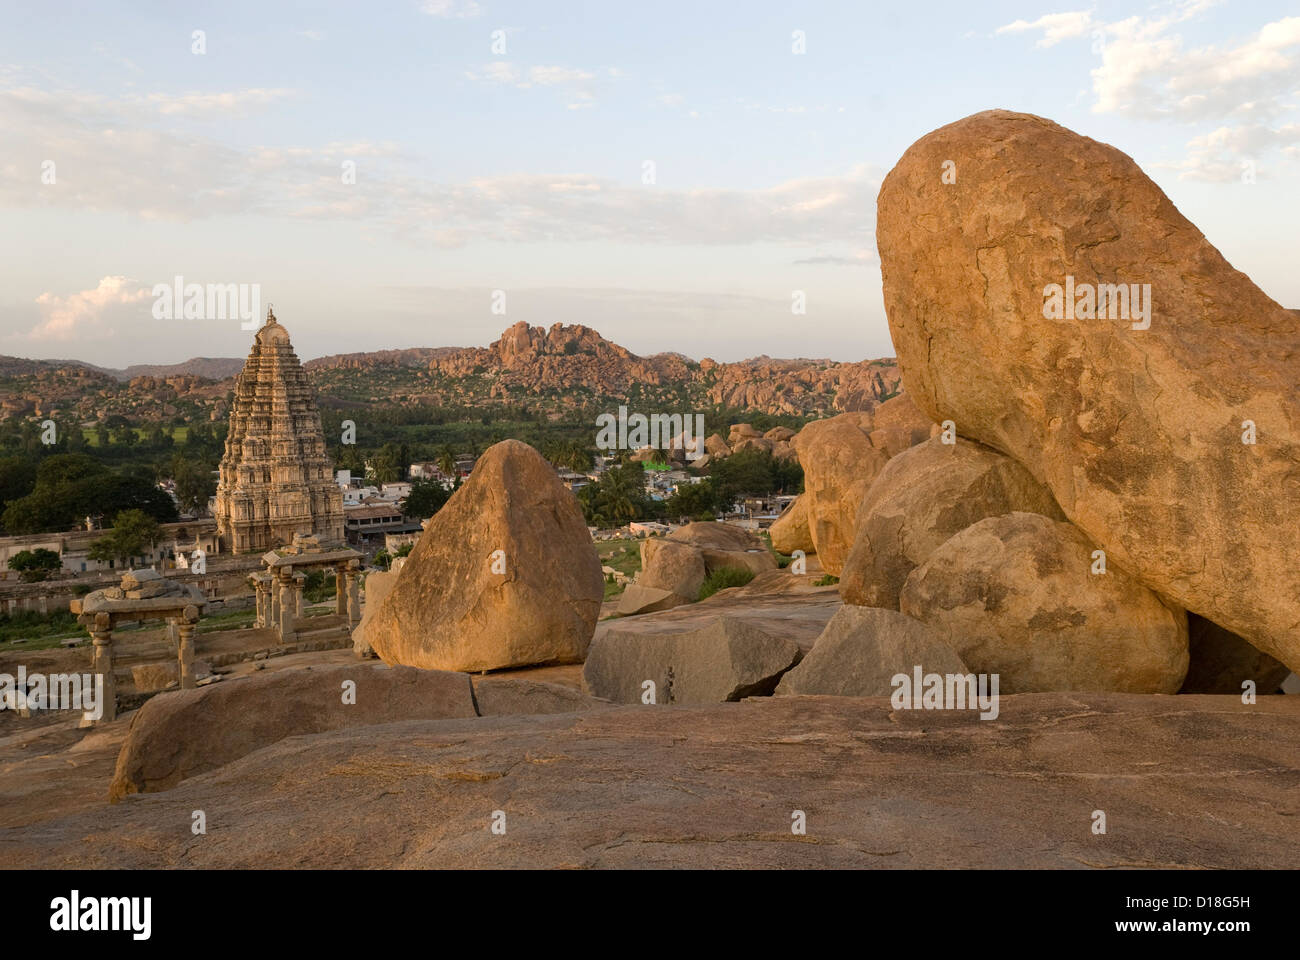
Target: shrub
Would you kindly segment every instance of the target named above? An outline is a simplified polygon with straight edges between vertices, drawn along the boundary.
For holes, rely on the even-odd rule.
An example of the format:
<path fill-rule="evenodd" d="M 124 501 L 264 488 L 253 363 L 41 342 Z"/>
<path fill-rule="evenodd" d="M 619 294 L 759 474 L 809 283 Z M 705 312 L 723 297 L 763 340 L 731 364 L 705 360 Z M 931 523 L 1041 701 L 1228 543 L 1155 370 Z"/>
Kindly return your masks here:
<path fill-rule="evenodd" d="M 701 588 L 699 600 L 704 600 L 720 590 L 733 587 L 743 586 L 749 583 L 754 577 L 754 572 L 748 569 L 727 567 L 715 571 L 706 578 Z"/>

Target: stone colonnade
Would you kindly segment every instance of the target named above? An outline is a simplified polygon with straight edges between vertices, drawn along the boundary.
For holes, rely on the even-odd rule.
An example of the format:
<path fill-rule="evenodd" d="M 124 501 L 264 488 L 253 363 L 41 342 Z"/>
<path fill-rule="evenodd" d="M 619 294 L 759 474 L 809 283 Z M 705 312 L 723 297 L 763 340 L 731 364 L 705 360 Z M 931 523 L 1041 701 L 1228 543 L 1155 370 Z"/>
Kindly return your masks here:
<path fill-rule="evenodd" d="M 256 591 L 256 627 L 276 630 L 281 643 L 292 643 L 296 636 L 296 621 L 302 618 L 304 613 L 303 591 L 307 574 L 295 570 L 291 564 L 271 567 L 270 571 L 251 575 L 250 580 Z M 349 630 L 353 630 L 360 621 L 359 564 L 355 559 L 333 563 L 336 583 L 335 613 L 346 616 Z"/>

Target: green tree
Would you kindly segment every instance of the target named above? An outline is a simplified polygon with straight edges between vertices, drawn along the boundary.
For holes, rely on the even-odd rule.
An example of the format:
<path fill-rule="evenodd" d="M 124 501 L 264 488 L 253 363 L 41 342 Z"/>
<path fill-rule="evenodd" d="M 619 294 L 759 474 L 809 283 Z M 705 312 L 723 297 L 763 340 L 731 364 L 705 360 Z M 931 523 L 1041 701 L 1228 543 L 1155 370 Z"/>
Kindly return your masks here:
<path fill-rule="evenodd" d="M 444 444 L 439 449 L 437 463 L 440 470 L 448 477 L 454 477 L 456 464 L 455 455 L 452 449 L 449 445 Z"/>
<path fill-rule="evenodd" d="M 35 582 L 46 580 L 51 572 L 61 569 L 63 563 L 58 553 L 45 548 L 37 548 L 33 550 L 22 550 L 8 560 L 9 568 L 20 573 L 22 581 Z"/>
<path fill-rule="evenodd" d="M 411 491 L 400 504 L 403 516 L 427 519 L 437 513 L 450 497 L 452 492 L 444 487 L 442 483 L 436 480 L 418 480 L 412 483 Z"/>
<path fill-rule="evenodd" d="M 217 484 L 210 465 L 202 461 L 196 462 L 187 456 L 178 454 L 172 457 L 171 468 L 172 479 L 175 483 L 175 494 L 183 510 L 200 517 L 206 515 L 210 498 L 215 494 Z"/>
<path fill-rule="evenodd" d="M 609 468 L 598 482 L 579 488 L 577 497 L 589 524 L 598 526 L 619 525 L 645 518 L 654 511 L 644 488 L 644 474 L 641 463 L 634 463 Z"/>
<path fill-rule="evenodd" d="M 100 562 L 120 561 L 126 567 L 133 558 L 144 555 L 146 548 L 152 548 L 159 538 L 160 532 L 158 522 L 138 508 L 119 512 L 114 518 L 112 528 L 91 544 L 87 554 L 90 559 Z"/>
<path fill-rule="evenodd" d="M 714 519 L 723 506 L 715 486 L 709 478 L 693 484 L 680 484 L 676 492 L 667 502 L 665 508 L 667 516 L 674 518 L 684 517 L 694 520 Z"/>
<path fill-rule="evenodd" d="M 161 523 L 177 520 L 177 511 L 170 497 L 158 488 L 149 467 L 137 466 L 116 474 L 95 458 L 84 454 L 54 454 L 41 460 L 36 471 L 36 481 L 30 494 L 8 503 L 0 519 L 0 523 L 10 534 L 25 534 L 63 530 L 79 525 L 85 517 L 111 516 L 123 510 L 139 509 Z"/>

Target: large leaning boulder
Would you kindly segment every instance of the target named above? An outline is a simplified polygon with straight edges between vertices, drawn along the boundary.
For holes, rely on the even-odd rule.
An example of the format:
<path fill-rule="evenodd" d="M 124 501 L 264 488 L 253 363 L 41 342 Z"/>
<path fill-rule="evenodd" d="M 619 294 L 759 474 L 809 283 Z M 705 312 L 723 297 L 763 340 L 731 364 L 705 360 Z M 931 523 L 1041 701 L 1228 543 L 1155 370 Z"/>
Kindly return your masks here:
<path fill-rule="evenodd" d="M 668 591 L 680 595 L 685 602 L 697 600 L 706 575 L 703 554 L 691 544 L 664 538 L 651 538 L 643 541 L 640 546 L 642 567 L 635 582 L 644 587 Z"/>
<path fill-rule="evenodd" d="M 829 574 L 838 576 L 854 540 L 859 505 L 871 483 L 888 460 L 888 453 L 873 446 L 869 434 L 872 428 L 871 414 L 864 412 L 851 412 L 807 424 L 791 441 L 804 471 L 805 491 L 801 496 L 807 504 L 809 530 L 823 569 Z"/>
<path fill-rule="evenodd" d="M 361 619 L 352 634 L 354 654 L 360 659 L 367 659 L 375 656 L 373 649 L 367 637 L 371 622 L 377 610 L 397 582 L 398 572 L 371 571 L 366 574 L 364 587 L 365 599 Z"/>
<path fill-rule="evenodd" d="M 585 521 L 575 498 L 537 451 L 517 440 L 506 440 L 487 449 L 470 476 L 428 524 L 389 593 L 367 626 L 366 639 L 384 662 L 434 669 L 477 671 L 537 664 L 581 661 L 592 636 L 604 593 L 604 579 Z"/>
<path fill-rule="evenodd" d="M 992 110 L 945 126 L 916 142 L 885 179 L 878 198 L 877 232 L 889 324 L 907 394 L 933 421 L 952 419 L 960 433 L 1014 456 L 1050 488 L 1067 517 L 1121 567 L 1172 601 L 1215 622 L 1295 669 L 1300 666 L 1300 564 L 1294 562 L 1300 507 L 1300 321 L 1232 267 L 1126 154 L 1039 117 Z"/>
<path fill-rule="evenodd" d="M 773 693 L 781 675 L 799 661 L 802 652 L 792 640 L 767 633 L 739 618 L 723 616 L 700 628 L 676 633 L 647 633 L 610 629 L 592 643 L 583 671 L 583 688 L 592 695 L 620 703 L 695 704 L 724 702 Z M 647 699 L 652 688 L 654 700 Z"/>
<path fill-rule="evenodd" d="M 845 603 L 898 610 L 901 588 L 911 572 L 952 536 L 984 518 L 1020 511 L 1042 514 L 1057 520 L 1065 519 L 1050 492 L 1016 461 L 978 443 L 961 438 L 954 444 L 946 444 L 937 436 L 899 454 L 885 465 L 867 492 L 860 509 L 855 542 L 841 573 L 840 592 Z"/>
<path fill-rule="evenodd" d="M 808 510 L 806 497 L 801 495 L 795 499 L 772 525 L 769 530 L 773 548 L 782 554 L 791 555 L 796 550 L 803 550 L 805 554 L 815 552 L 810 532 Z"/>
<path fill-rule="evenodd" d="M 1185 611 L 1168 605 L 1138 581 L 1110 565 L 1099 574 L 1093 546 L 1074 526 L 1031 513 L 1013 513 L 980 521 L 949 539 L 907 578 L 900 599 L 901 612 L 928 624 L 945 634 L 968 667 L 975 673 L 999 673 L 1002 694 L 1073 690 L 1171 694 L 1179 691 L 1188 667 L 1188 631 Z"/>
<path fill-rule="evenodd" d="M 216 685 L 161 694 L 149 699 L 134 716 L 117 761 L 109 796 L 114 802 L 130 794 L 168 790 L 185 779 L 218 767 L 291 736 L 398 721 L 476 717 L 470 678 L 466 674 L 358 664 L 263 673 Z"/>
<path fill-rule="evenodd" d="M 920 667 L 923 674 L 968 674 L 966 666 L 941 633 L 923 623 L 895 611 L 866 607 L 843 606 L 832 618 L 809 652 L 797 666 L 783 676 L 775 691 L 776 695 L 829 695 L 863 697 L 888 697 L 894 692 L 892 678 L 900 673 L 911 678 L 916 667 Z"/>

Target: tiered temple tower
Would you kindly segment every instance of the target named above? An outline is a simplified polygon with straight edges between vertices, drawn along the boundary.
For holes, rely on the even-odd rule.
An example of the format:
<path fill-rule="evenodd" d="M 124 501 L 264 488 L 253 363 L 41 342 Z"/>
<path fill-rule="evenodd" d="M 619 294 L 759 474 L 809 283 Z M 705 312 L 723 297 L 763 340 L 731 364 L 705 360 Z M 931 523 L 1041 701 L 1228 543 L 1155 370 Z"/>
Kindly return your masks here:
<path fill-rule="evenodd" d="M 295 533 L 316 534 L 323 544 L 344 540 L 342 494 L 335 482 L 313 393 L 289 340 L 289 334 L 268 309 L 267 322 L 256 334 L 254 345 L 236 382 L 224 454 L 220 464 L 215 513 L 223 546 L 235 553 L 264 552 L 292 541 Z"/>

